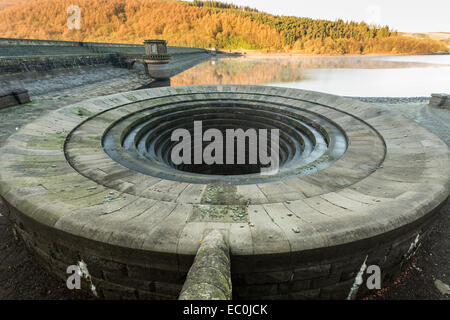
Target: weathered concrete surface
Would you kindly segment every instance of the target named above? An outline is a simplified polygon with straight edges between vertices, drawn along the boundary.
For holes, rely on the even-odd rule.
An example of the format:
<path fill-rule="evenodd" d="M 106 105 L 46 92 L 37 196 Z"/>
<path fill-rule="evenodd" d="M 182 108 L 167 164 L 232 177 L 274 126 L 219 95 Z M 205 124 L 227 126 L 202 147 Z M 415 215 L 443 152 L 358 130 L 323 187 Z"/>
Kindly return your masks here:
<path fill-rule="evenodd" d="M 30 89 L 34 101 L 28 104 L 15 106 L 0 110 L 0 146 L 7 137 L 25 125 L 53 110 L 65 105 L 95 97 L 134 89 L 148 83 L 148 79 L 145 74 L 124 69 L 118 69 L 110 67 L 100 68 L 79 68 L 70 73 L 64 72 L 54 72 L 43 74 L 37 74 L 32 77 L 7 77 L 0 81 L 1 86 L 7 86 L 6 78 L 9 85 L 21 83 Z M 24 244 L 13 231 L 12 226 L 6 217 L 6 208 L 0 200 L 0 300 L 21 299 L 57 300 L 64 299 L 92 299 L 92 297 L 79 290 L 68 290 L 64 281 L 55 278 L 38 265 L 35 258 L 27 251 Z"/>
<path fill-rule="evenodd" d="M 33 101 L 27 104 L 15 106 L 0 110 L 0 144 L 11 134 L 15 132 L 28 123 L 50 111 L 65 105 L 77 102 L 99 96 L 110 94 L 117 92 L 133 90 L 149 83 L 150 81 L 144 72 L 110 67 L 90 67 L 78 68 L 70 72 L 66 70 L 47 72 L 46 73 L 26 74 L 12 76 L 0 75 L 0 86 L 6 90 L 14 90 L 15 88 L 22 87 L 27 89 Z"/>
<path fill-rule="evenodd" d="M 47 266 L 57 273 L 66 261 L 78 256 L 77 249 L 72 244 L 82 241 L 88 266 L 93 268 L 92 274 L 106 298 L 115 293 L 127 297 L 151 298 L 177 297 L 184 277 L 190 267 L 199 245 L 200 236 L 205 229 L 215 226 L 229 230 L 234 294 L 239 298 L 263 297 L 282 298 L 331 298 L 346 295 L 365 256 L 369 256 L 368 263 L 380 264 L 384 270 L 397 267 L 408 253 L 412 243 L 421 238 L 438 205 L 448 197 L 448 176 L 439 169 L 448 166 L 448 148 L 432 134 L 412 122 L 369 105 L 332 96 L 283 88 L 283 97 L 275 96 L 271 87 L 232 87 L 241 99 L 260 96 L 264 100 L 301 99 L 296 107 L 314 110 L 333 118 L 348 133 L 350 146 L 356 150 L 379 150 L 367 156 L 367 162 L 384 150 L 374 148 L 379 138 L 372 135 L 358 135 L 358 130 L 366 130 L 364 122 L 379 132 L 386 145 L 386 156 L 383 165 L 356 178 L 355 171 L 344 170 L 347 161 L 351 169 L 358 152 L 347 151 L 345 159 L 339 164 L 342 170 L 324 170 L 301 179 L 274 184 L 260 184 L 258 188 L 237 190 L 237 194 L 259 202 L 248 206 L 249 224 L 190 222 L 189 215 L 201 200 L 203 191 L 192 186 L 136 175 L 106 162 L 104 158 L 87 157 L 86 151 L 98 151 L 99 129 L 132 110 L 140 110 L 151 100 L 151 105 L 166 104 L 176 95 L 188 94 L 195 98 L 219 98 L 227 93 L 229 86 L 199 89 L 190 87 L 151 90 L 115 95 L 60 109 L 51 116 L 40 119 L 10 138 L 3 149 L 2 192 L 12 209 L 12 217 L 22 238 L 31 239 L 27 230 L 40 229 L 34 248 L 43 263 L 53 256 Z M 63 139 L 71 129 L 102 110 L 107 112 L 84 123 L 72 137 L 69 150 L 78 152 L 80 163 L 95 169 L 87 177 L 81 177 L 61 158 Z M 147 283 L 145 288 L 135 288 L 136 280 L 145 278 L 153 284 Z M 48 204 L 45 208 L 36 203 L 35 199 Z M 22 214 L 31 210 L 33 218 Z M 300 198 L 279 200 L 284 196 Z M 332 110 L 323 111 L 330 105 L 334 106 Z M 361 127 L 355 126 L 355 122 L 362 121 Z M 163 198 L 174 195 L 180 196 L 172 199 Z M 360 119 L 351 119 L 350 113 Z"/>
<path fill-rule="evenodd" d="M 450 114 L 449 110 L 429 106 L 427 103 L 374 103 L 376 106 L 393 113 L 405 116 L 438 136 L 450 147 Z"/>
<path fill-rule="evenodd" d="M 203 239 L 196 256 L 193 264 L 189 270 L 187 277 L 180 294 L 179 300 L 231 300 L 232 296 L 232 287 L 230 266 L 229 245 L 219 230 L 211 230 Z"/>
<path fill-rule="evenodd" d="M 99 66 L 91 67 L 79 67 L 75 69 L 63 70 L 53 70 L 46 72 L 26 73 L 11 75 L 0 75 L 0 86 L 5 90 L 13 90 L 16 88 L 25 88 L 28 92 L 33 101 L 37 99 L 42 100 L 60 101 L 61 104 L 67 104 L 94 97 L 96 93 L 98 95 L 110 94 L 114 88 L 120 92 L 122 92 L 121 85 L 126 90 L 132 90 L 150 82 L 145 73 L 138 70 L 130 70 L 108 66 Z"/>
<path fill-rule="evenodd" d="M 426 237 L 419 248 L 415 257 L 412 258 L 410 264 L 406 265 L 401 275 L 393 281 L 383 283 L 382 289 L 370 294 L 369 299 L 403 299 L 432 299 L 436 300 L 441 299 L 450 300 L 450 294 L 444 295 L 436 288 L 435 283 L 436 279 L 440 279 L 443 283 L 450 283 L 450 202 L 448 200 L 446 206 L 442 208 L 441 213 L 434 224 L 432 229 Z M 397 114 L 402 115 L 414 121 L 437 135 L 450 147 L 450 112 L 443 109 L 429 106 L 428 99 L 408 99 L 400 98 L 396 99 L 388 98 L 371 98 L 372 102 L 378 107 L 385 109 Z"/>

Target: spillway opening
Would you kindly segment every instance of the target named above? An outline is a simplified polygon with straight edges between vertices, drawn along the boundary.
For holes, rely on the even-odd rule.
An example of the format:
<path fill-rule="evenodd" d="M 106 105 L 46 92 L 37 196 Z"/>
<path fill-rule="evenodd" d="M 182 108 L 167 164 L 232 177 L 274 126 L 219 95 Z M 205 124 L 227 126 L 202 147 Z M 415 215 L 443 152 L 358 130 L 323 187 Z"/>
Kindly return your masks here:
<path fill-rule="evenodd" d="M 263 127 L 244 127 L 238 124 L 234 124 L 232 120 L 222 119 L 218 121 L 205 121 L 208 126 L 204 127 L 205 122 L 202 122 L 201 134 L 196 136 L 194 127 L 200 122 L 195 120 L 192 125 L 186 129 L 189 134 L 186 141 L 172 141 L 166 151 L 171 157 L 166 157 L 168 164 L 177 170 L 207 175 L 244 175 L 261 173 L 263 168 L 269 169 L 272 163 L 278 166 L 284 164 L 288 151 L 283 149 L 280 155 L 279 129 Z M 181 158 L 190 159 L 181 163 L 173 163 L 177 155 Z M 186 143 L 186 148 L 180 148 L 181 143 Z M 272 134 L 273 130 L 277 130 L 278 134 Z M 287 141 L 283 135 L 283 145 Z"/>
<path fill-rule="evenodd" d="M 214 179 L 224 179 L 230 183 L 247 183 L 264 175 L 264 180 L 268 179 L 267 175 L 304 175 L 323 168 L 343 155 L 347 146 L 345 135 L 332 121 L 300 108 L 259 101 L 243 100 L 202 100 L 198 101 L 183 101 L 155 108 L 144 109 L 120 120 L 113 124 L 104 135 L 103 146 L 107 154 L 126 167 L 146 174 L 190 182 L 207 181 Z"/>

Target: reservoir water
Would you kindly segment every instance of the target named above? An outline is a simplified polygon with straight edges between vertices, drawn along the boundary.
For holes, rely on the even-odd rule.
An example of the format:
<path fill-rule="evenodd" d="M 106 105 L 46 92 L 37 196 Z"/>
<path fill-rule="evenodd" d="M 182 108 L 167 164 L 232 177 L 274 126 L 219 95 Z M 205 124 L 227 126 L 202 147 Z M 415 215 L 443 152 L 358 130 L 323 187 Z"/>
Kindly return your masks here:
<path fill-rule="evenodd" d="M 311 90 L 346 96 L 375 97 L 426 97 L 433 93 L 450 93 L 450 54 L 436 55 L 382 56 L 277 56 L 273 55 L 215 59 L 200 64 L 171 78 L 171 86 L 197 84 L 260 84 Z"/>

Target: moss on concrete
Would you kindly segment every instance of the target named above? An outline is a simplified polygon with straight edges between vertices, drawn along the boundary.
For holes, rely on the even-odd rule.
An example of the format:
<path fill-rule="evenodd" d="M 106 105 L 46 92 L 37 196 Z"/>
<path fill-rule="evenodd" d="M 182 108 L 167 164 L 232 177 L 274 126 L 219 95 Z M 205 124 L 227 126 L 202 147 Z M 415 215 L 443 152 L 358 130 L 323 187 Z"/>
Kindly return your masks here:
<path fill-rule="evenodd" d="M 205 221 L 228 222 L 248 222 L 248 200 L 237 194 L 237 187 L 233 185 L 218 185 L 212 184 L 207 186 L 205 191 L 202 196 L 200 204 L 194 205 L 194 209 L 190 219 L 192 221 Z"/>
<path fill-rule="evenodd" d="M 28 146 L 31 148 L 39 149 L 44 150 L 59 150 L 63 148 L 66 137 L 66 133 L 60 133 L 56 134 L 48 134 L 44 136 L 35 136 L 31 137 L 28 141 Z"/>
<path fill-rule="evenodd" d="M 202 196 L 201 203 L 204 204 L 229 205 L 247 205 L 248 200 L 237 193 L 237 187 L 234 185 L 229 185 L 211 184 L 207 186 L 205 191 Z"/>
<path fill-rule="evenodd" d="M 107 198 L 110 197 L 109 190 L 102 187 L 97 187 L 96 189 L 90 188 L 74 188 L 69 190 L 65 190 L 61 192 L 51 193 L 46 195 L 46 200 L 51 201 L 59 201 L 79 207 L 87 207 L 104 203 Z"/>
<path fill-rule="evenodd" d="M 62 155 L 53 155 L 47 156 L 37 155 L 39 156 L 33 155 L 25 155 L 23 156 L 24 162 L 31 164 L 34 163 L 38 163 L 43 162 L 49 164 L 47 163 L 54 162 L 66 162 L 65 156 L 61 154 Z"/>
<path fill-rule="evenodd" d="M 213 205 L 196 204 L 194 207 L 193 212 L 190 218 L 190 221 L 205 222 L 247 222 L 248 218 L 247 206 L 243 205 Z"/>
<path fill-rule="evenodd" d="M 91 112 L 84 108 L 80 107 L 76 107 L 71 109 L 71 112 L 77 115 L 86 117 L 90 117 L 94 115 L 95 114 Z"/>

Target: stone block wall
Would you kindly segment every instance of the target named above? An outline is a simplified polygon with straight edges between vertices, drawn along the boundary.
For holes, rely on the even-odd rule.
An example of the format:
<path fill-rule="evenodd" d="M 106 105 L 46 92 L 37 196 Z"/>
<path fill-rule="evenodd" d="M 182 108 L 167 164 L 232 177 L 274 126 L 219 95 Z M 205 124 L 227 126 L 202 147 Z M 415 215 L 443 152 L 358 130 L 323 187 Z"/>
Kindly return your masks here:
<path fill-rule="evenodd" d="M 366 258 L 367 266 L 374 264 L 380 266 L 383 281 L 389 280 L 396 276 L 414 253 L 440 211 L 439 207 L 427 215 L 409 225 L 378 237 L 341 246 L 288 254 L 274 254 L 271 259 L 267 257 L 230 255 L 231 277 L 234 299 L 346 299 L 355 281 L 356 276 Z M 87 266 L 98 297 L 106 299 L 178 299 L 196 257 L 183 255 L 176 257 L 162 253 L 144 251 L 112 246 L 73 236 L 42 225 L 31 219 L 9 206 L 7 214 L 15 229 L 37 261 L 51 273 L 66 281 L 68 275 L 66 271 L 67 267 L 83 261 Z M 359 289 L 358 296 L 363 296 L 369 292 L 363 283 Z M 82 289 L 90 291 L 90 282 L 83 281 Z M 205 256 L 199 249 L 200 256 L 199 261 L 206 261 Z M 261 257 L 267 263 L 261 264 Z M 187 285 L 193 285 L 191 280 Z M 302 265 L 301 261 L 308 261 Z M 84 253 L 80 253 L 80 247 Z"/>
<path fill-rule="evenodd" d="M 403 228 L 372 238 L 350 244 L 296 253 L 290 255 L 274 254 L 270 265 L 261 265 L 257 255 L 250 261 L 233 255 L 231 260 L 233 285 L 233 299 L 308 299 L 347 299 L 358 272 L 367 257 L 366 265 L 376 265 L 380 267 L 381 271 L 382 282 L 391 280 L 396 277 L 414 254 L 422 239 L 426 237 L 430 227 L 440 211 L 440 206 L 423 218 Z M 365 284 L 366 275 L 364 274 L 364 283 L 359 287 L 358 298 L 370 293 Z M 278 266 L 279 271 L 272 271 Z M 288 267 L 295 264 L 295 268 Z M 307 262 L 302 265 L 302 260 Z M 323 257 L 328 257 L 324 261 Z"/>
<path fill-rule="evenodd" d="M 0 58 L 0 74 L 12 73 L 39 72 L 48 71 L 54 69 L 68 69 L 83 66 L 87 66 L 111 64 L 118 66 L 122 66 L 123 62 L 118 56 L 109 54 L 94 54 L 90 55 L 70 56 L 38 56 L 28 57 Z"/>
<path fill-rule="evenodd" d="M 144 47 L 143 45 L 133 44 L 108 43 L 92 42 L 63 41 L 55 40 L 48 40 L 30 39 L 8 38 L 0 38 L 0 46 L 4 45 L 13 46 L 33 45 L 38 46 L 90 46 L 92 47 L 97 46 L 104 47 L 102 46 L 113 47 Z"/>

